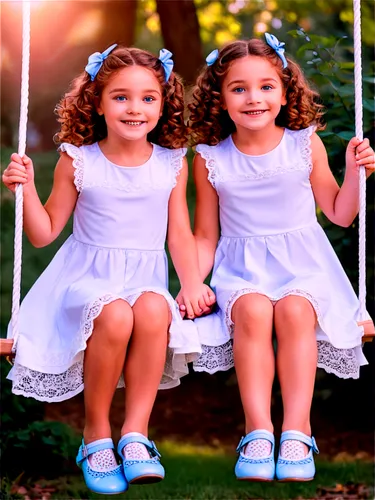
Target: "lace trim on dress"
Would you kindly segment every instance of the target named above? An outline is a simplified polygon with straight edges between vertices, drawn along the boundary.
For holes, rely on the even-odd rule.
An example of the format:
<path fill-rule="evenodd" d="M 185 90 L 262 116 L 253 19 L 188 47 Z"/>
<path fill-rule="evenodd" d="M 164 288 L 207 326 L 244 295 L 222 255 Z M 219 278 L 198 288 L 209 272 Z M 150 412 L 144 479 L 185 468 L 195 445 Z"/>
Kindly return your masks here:
<path fill-rule="evenodd" d="M 84 307 L 82 318 L 81 327 L 81 334 L 83 332 L 85 343 L 91 335 L 93 331 L 94 325 L 94 321 L 100 314 L 104 306 L 114 301 L 122 298 L 117 295 L 111 294 L 107 294 L 97 299 L 93 302 L 88 304 Z"/>
<path fill-rule="evenodd" d="M 321 340 L 317 340 L 318 356 L 317 366 L 324 369 L 327 373 L 332 373 L 341 378 L 351 378 L 355 379 L 359 378 L 359 365 L 354 348 L 344 349 L 338 349 L 328 342 Z M 232 347 L 232 341 L 230 340 L 224 344 L 219 346 L 202 346 L 202 354 L 193 365 L 196 371 L 206 371 L 211 374 L 221 370 L 228 370 L 234 366 Z M 225 322 L 229 333 L 233 337 L 234 324 L 231 318 L 231 313 L 233 306 L 237 299 L 246 294 L 253 293 L 257 293 L 268 296 L 253 288 L 248 288 L 234 292 L 227 301 L 225 313 Z M 289 295 L 294 295 L 301 296 L 307 299 L 313 306 L 320 324 L 321 324 L 321 315 L 318 303 L 312 295 L 303 290 L 296 289 L 292 290 L 288 290 L 278 297 L 268 297 L 274 303 Z"/>
<path fill-rule="evenodd" d="M 40 401 L 57 402 L 73 397 L 83 390 L 83 362 L 77 362 L 64 372 L 60 374 L 48 374 L 36 371 L 15 363 L 14 367 L 14 371 L 12 375 L 13 381 L 12 392 L 17 395 L 21 395 L 25 397 L 32 397 Z"/>
<path fill-rule="evenodd" d="M 172 150 L 171 160 L 171 164 L 173 168 L 174 172 L 174 177 L 173 186 L 174 188 L 177 184 L 177 178 L 180 174 L 181 170 L 183 166 L 183 160 L 185 156 L 186 152 L 186 149 L 182 148 L 184 149 L 180 149 Z"/>
<path fill-rule="evenodd" d="M 226 371 L 234 366 L 232 340 L 230 339 L 224 344 L 217 346 L 202 345 L 202 353 L 198 359 L 194 361 L 193 366 L 195 371 L 204 371 L 213 374 L 219 371 Z"/>
<path fill-rule="evenodd" d="M 36 371 L 23 366 L 16 363 L 14 367 L 13 384 L 12 391 L 16 394 L 34 398 L 41 401 L 58 402 L 73 397 L 83 390 L 83 359 L 81 359 L 64 372 L 59 374 L 50 374 Z M 121 297 L 111 294 L 107 294 L 86 305 L 83 312 L 80 333 L 77 337 L 77 343 L 74 347 L 78 350 L 84 349 L 84 345 L 92 333 L 94 326 L 94 321 L 100 314 L 104 306 Z M 77 351 L 72 351 L 69 356 L 73 358 Z"/>
<path fill-rule="evenodd" d="M 318 350 L 318 359 L 317 366 L 324 369 L 327 373 L 331 373 L 341 378 L 348 379 L 348 378 L 359 379 L 359 371 L 360 367 L 355 353 L 355 349 L 347 348 L 349 349 L 339 349 L 334 347 L 333 345 L 326 341 L 317 340 Z"/>
<path fill-rule="evenodd" d="M 81 192 L 83 188 L 84 168 L 84 164 L 82 152 L 79 148 L 71 144 L 67 143 L 62 143 L 58 150 L 66 153 L 73 159 L 74 175 L 74 183 L 78 192 Z"/>
<path fill-rule="evenodd" d="M 197 147 L 197 151 L 206 162 L 206 168 L 208 171 L 208 180 L 215 189 L 216 171 L 217 169 L 215 160 L 212 156 L 210 149 L 203 147 L 206 145 L 199 145 L 199 147 Z"/>
<path fill-rule="evenodd" d="M 202 158 L 206 160 L 206 167 L 208 171 L 208 179 L 214 188 L 217 182 L 239 181 L 248 180 L 255 181 L 269 178 L 278 175 L 288 173 L 308 170 L 310 173 L 311 169 L 310 164 L 306 162 L 306 157 L 303 157 L 303 161 L 295 164 L 291 163 L 290 165 L 278 165 L 273 167 L 273 168 L 262 171 L 256 174 L 248 173 L 235 174 L 227 173 L 225 175 L 221 175 L 217 167 L 216 162 L 212 155 L 211 151 L 205 148 L 200 148 L 196 150 L 201 154 Z"/>
<path fill-rule="evenodd" d="M 282 174 L 301 171 L 307 171 L 308 169 L 305 163 L 300 163 L 288 165 L 279 165 L 271 169 L 265 170 L 256 174 L 245 173 L 241 174 L 227 174 L 224 176 L 220 175 L 216 175 L 215 179 L 220 182 L 237 181 L 248 180 L 255 181 L 265 179 Z"/>
<path fill-rule="evenodd" d="M 307 128 L 300 131 L 301 156 L 305 165 L 308 166 L 310 173 L 311 173 L 313 167 L 312 162 L 311 138 L 311 135 L 315 132 L 316 128 L 315 126 L 311 126 Z"/>

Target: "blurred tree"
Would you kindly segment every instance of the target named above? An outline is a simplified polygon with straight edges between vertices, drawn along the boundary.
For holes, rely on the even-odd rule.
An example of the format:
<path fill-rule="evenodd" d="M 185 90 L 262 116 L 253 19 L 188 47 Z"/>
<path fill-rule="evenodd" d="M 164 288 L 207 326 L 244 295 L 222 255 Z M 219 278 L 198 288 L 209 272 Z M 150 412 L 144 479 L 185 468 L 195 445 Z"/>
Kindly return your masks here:
<path fill-rule="evenodd" d="M 165 47 L 169 49 L 173 53 L 176 66 L 176 70 L 184 79 L 188 83 L 193 83 L 197 75 L 199 69 L 203 63 L 202 47 L 198 20 L 195 5 L 193 0 L 156 0 L 158 14 L 160 18 L 161 30 L 163 37 Z"/>

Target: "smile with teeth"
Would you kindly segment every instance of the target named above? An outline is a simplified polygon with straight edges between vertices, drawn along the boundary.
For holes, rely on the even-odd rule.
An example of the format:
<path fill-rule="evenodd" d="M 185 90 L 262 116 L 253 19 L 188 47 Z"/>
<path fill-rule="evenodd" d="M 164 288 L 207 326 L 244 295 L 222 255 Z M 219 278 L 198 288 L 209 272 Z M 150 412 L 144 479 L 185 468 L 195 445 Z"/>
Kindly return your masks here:
<path fill-rule="evenodd" d="M 263 114 L 266 110 L 255 110 L 253 111 L 245 111 L 244 113 L 248 115 L 259 115 Z"/>
<path fill-rule="evenodd" d="M 127 125 L 134 126 L 139 126 L 143 124 L 145 122 L 139 121 L 134 121 L 126 120 L 122 120 L 122 124 L 123 123 Z"/>

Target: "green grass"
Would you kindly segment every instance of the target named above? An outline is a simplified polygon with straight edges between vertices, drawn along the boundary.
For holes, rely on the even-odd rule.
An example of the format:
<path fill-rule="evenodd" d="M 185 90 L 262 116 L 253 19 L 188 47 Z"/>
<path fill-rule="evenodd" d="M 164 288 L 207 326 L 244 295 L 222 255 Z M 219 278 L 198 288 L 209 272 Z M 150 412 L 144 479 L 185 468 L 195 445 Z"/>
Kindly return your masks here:
<path fill-rule="evenodd" d="M 162 500 L 166 499 L 219 500 L 262 499 L 315 499 L 318 486 L 333 487 L 338 483 L 343 484 L 351 481 L 355 483 L 363 483 L 371 488 L 373 484 L 373 464 L 361 462 L 343 463 L 333 463 L 317 460 L 317 475 L 314 481 L 307 483 L 253 483 L 236 481 L 233 473 L 233 469 L 236 459 L 235 454 L 231 455 L 226 454 L 224 450 L 207 447 L 200 447 L 192 445 L 183 445 L 166 441 L 160 447 L 166 472 L 166 478 L 163 482 L 153 485 L 131 486 L 128 492 L 115 497 L 95 494 L 87 490 L 81 475 L 77 475 L 60 478 L 51 483 L 58 489 L 51 495 L 51 500 L 76 499 L 94 499 L 109 500 L 115 498 L 130 500 Z"/>

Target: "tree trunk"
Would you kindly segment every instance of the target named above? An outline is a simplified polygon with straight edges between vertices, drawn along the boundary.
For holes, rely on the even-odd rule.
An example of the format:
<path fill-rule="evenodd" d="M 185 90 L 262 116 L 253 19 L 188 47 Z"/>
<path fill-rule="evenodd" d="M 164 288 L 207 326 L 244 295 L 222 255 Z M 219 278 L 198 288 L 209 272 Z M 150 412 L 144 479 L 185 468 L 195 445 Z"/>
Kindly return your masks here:
<path fill-rule="evenodd" d="M 195 5 L 193 0 L 157 0 L 157 11 L 159 15 L 161 24 L 161 30 L 164 41 L 165 47 L 173 53 L 174 57 L 176 71 L 183 77 L 186 83 L 190 84 L 194 82 L 198 72 L 203 63 L 202 46 L 200 36 L 199 25 Z"/>

